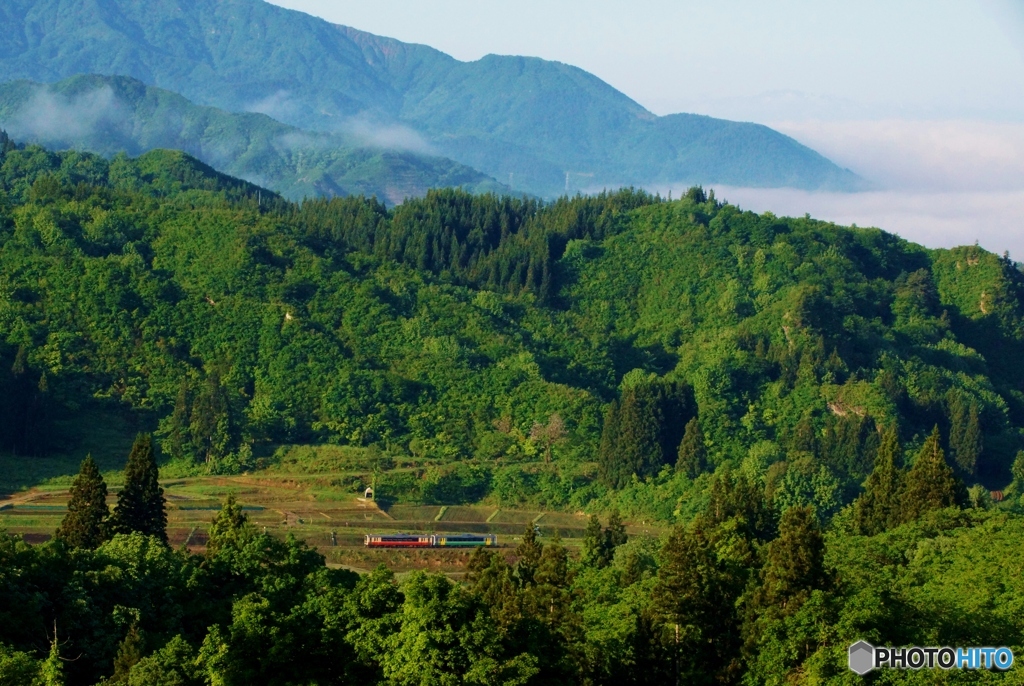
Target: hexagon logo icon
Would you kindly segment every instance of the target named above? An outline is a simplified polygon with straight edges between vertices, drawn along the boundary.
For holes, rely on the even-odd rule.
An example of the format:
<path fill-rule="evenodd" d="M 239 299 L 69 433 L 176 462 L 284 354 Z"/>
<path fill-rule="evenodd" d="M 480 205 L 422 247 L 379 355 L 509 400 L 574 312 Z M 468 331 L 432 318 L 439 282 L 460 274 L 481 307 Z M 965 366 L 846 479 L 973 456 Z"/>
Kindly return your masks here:
<path fill-rule="evenodd" d="M 863 675 L 872 670 L 874 665 L 874 647 L 864 641 L 859 641 L 849 647 L 848 656 L 849 668 L 859 675 Z"/>

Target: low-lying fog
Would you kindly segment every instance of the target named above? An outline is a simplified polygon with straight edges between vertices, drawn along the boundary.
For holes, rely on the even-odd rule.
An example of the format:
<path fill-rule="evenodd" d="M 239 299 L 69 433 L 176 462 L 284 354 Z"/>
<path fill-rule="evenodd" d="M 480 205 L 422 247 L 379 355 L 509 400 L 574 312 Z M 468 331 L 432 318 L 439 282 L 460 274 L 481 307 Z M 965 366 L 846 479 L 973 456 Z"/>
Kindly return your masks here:
<path fill-rule="evenodd" d="M 1024 260 L 1024 124 L 1010 122 L 885 120 L 881 121 L 842 121 L 776 122 L 769 124 L 867 179 L 875 188 L 861 193 L 814 192 L 791 189 L 738 188 L 711 184 L 717 196 L 745 209 L 791 216 L 805 214 L 842 224 L 878 227 L 930 247 L 949 247 L 977 242 L 984 248 L 1000 254 L 1007 250 L 1016 260 Z M 680 184 L 670 189 L 677 195 L 686 185 Z M 664 195 L 670 188 L 658 188 Z"/>

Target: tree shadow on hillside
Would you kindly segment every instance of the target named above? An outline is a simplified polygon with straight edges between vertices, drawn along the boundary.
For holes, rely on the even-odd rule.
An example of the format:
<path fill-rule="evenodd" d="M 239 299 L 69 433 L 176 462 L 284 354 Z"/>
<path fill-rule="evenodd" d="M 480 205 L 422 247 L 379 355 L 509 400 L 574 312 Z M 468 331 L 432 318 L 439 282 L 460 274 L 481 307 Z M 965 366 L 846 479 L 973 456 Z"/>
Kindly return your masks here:
<path fill-rule="evenodd" d="M 79 470 L 82 460 L 90 453 L 103 473 L 122 470 L 136 435 L 140 431 L 150 430 L 144 417 L 126 416 L 122 413 L 105 411 L 101 409 L 83 409 L 72 416 L 55 421 L 50 429 L 56 438 L 51 451 L 44 455 L 26 455 L 5 451 L 0 454 L 0 499 L 46 483 L 69 483 Z"/>

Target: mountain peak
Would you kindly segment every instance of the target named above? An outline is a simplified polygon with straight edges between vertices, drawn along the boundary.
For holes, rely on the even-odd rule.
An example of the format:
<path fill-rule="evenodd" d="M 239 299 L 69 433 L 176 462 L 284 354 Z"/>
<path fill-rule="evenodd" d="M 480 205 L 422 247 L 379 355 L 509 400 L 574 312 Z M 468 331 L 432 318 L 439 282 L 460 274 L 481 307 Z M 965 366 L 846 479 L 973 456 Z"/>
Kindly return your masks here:
<path fill-rule="evenodd" d="M 198 104 L 237 112 L 259 111 L 292 126 L 320 132 L 338 132 L 354 126 L 404 131 L 422 140 L 425 148 L 504 180 L 512 176 L 518 189 L 549 196 L 564 191 L 566 173 L 585 171 L 588 187 L 689 183 L 851 189 L 862 183 L 857 177 L 782 134 L 763 127 L 689 115 L 656 116 L 597 77 L 571 65 L 531 57 L 491 55 L 465 63 L 432 48 L 378 36 L 255 0 L 156 0 L 143 4 L 133 0 L 13 0 L 0 9 L 0 76 L 49 82 L 83 73 L 126 75 L 181 94 Z"/>

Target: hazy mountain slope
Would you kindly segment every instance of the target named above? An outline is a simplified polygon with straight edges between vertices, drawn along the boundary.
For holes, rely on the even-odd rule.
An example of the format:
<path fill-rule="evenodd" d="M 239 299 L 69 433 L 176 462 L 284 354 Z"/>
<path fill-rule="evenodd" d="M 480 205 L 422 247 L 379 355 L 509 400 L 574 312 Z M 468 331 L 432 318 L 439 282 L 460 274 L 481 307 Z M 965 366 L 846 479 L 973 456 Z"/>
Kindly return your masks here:
<path fill-rule="evenodd" d="M 476 191 L 501 190 L 505 188 L 485 175 L 450 160 L 411 152 L 359 147 L 354 137 L 308 133 L 281 123 L 263 114 L 231 113 L 211 107 L 201 107 L 172 92 L 151 87 L 128 77 L 78 76 L 47 86 L 25 81 L 0 84 L 0 128 L 5 128 L 16 140 L 41 144 L 51 148 L 75 148 L 109 156 L 123 151 L 133 156 L 158 147 L 182 150 L 234 176 L 261 184 L 292 198 L 357 194 L 374 195 L 393 204 L 424 193 L 430 187 L 459 186 Z"/>
<path fill-rule="evenodd" d="M 491 56 L 465 64 L 431 48 L 374 36 L 255 0 L 32 0 L 9 0 L 0 10 L 0 78 L 52 81 L 80 73 L 124 74 L 183 94 L 199 103 L 239 111 L 260 111 L 298 127 L 332 131 L 357 129 L 376 138 L 382 126 L 390 140 L 398 132 L 407 144 L 418 132 L 434 150 L 505 181 L 511 173 L 516 188 L 551 195 L 563 189 L 568 171 L 572 189 L 609 185 L 687 182 L 850 189 L 862 184 L 859 178 L 789 138 L 763 127 L 687 115 L 658 118 L 598 78 L 575 67 L 534 58 Z"/>

